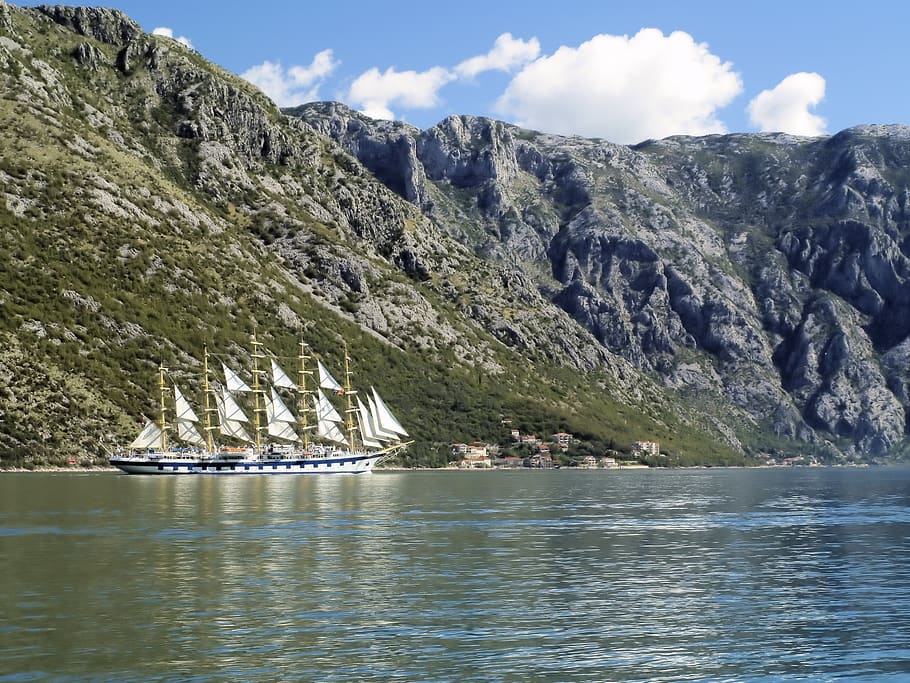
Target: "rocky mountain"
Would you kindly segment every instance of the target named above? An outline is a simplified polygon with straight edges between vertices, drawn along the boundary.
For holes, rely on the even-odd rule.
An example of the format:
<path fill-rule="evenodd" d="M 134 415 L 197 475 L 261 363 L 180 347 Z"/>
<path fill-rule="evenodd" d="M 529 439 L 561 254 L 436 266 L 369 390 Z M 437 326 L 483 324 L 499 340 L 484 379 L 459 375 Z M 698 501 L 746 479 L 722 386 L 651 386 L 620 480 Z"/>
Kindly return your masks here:
<path fill-rule="evenodd" d="M 346 343 L 362 386 L 379 383 L 416 440 L 405 462 L 444 463 L 450 441 L 501 440 L 509 425 L 526 432 L 571 431 L 597 448 L 627 448 L 633 439 L 656 439 L 675 463 L 742 462 L 759 451 L 814 452 L 832 459 L 900 454 L 905 446 L 907 389 L 905 325 L 906 130 L 862 128 L 820 140 L 741 136 L 665 140 L 632 147 L 545 135 L 486 120 L 455 116 L 428 130 L 369 120 L 330 102 L 282 113 L 255 88 L 171 39 L 145 34 L 131 19 L 113 10 L 48 6 L 24 10 L 0 2 L 0 241 L 0 465 L 101 459 L 110 443 L 127 441 L 156 406 L 158 366 L 163 363 L 188 396 L 199 396 L 204 345 L 213 357 L 248 371 L 251 333 L 281 358 L 293 359 L 301 336 L 328 365 L 338 367 Z"/>
<path fill-rule="evenodd" d="M 301 336 L 329 366 L 339 368 L 346 343 L 360 387 L 378 383 L 417 441 L 404 458 L 424 464 L 446 462 L 451 441 L 501 440 L 508 424 L 527 432 L 570 430 L 596 446 L 626 448 L 634 438 L 656 438 L 684 458 L 737 461 L 742 452 L 724 421 L 691 409 L 601 345 L 567 313 L 550 303 L 523 271 L 482 257 L 387 188 L 339 146 L 299 120 L 284 115 L 256 89 L 171 39 L 144 34 L 130 18 L 111 10 L 45 6 L 25 10 L 0 2 L 0 185 L 0 465 L 101 460 L 112 442 L 128 443 L 146 415 L 156 412 L 158 366 L 163 363 L 190 398 L 199 398 L 204 345 L 216 367 L 221 360 L 249 372 L 250 335 L 255 333 L 268 350 L 293 363 Z"/>
<path fill-rule="evenodd" d="M 591 333 L 601 346 L 706 410 L 726 402 L 744 411 L 753 428 L 785 439 L 832 446 L 843 452 L 880 455 L 902 449 L 907 433 L 910 276 L 910 193 L 910 127 L 867 125 L 815 140 L 768 134 L 670 138 L 629 147 L 598 140 L 548 135 L 481 118 L 453 116 L 424 132 L 403 124 L 372 121 L 338 104 L 318 103 L 287 111 L 342 145 L 390 189 L 409 201 L 442 230 L 466 244 L 481 258 L 520 270 L 543 296 Z"/>

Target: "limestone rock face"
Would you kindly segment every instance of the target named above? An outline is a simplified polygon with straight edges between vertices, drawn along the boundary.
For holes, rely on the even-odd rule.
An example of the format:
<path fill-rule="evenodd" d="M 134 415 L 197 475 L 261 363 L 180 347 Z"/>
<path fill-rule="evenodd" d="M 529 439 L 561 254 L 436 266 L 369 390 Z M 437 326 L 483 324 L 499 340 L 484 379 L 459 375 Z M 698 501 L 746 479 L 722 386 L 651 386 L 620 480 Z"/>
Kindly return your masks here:
<path fill-rule="evenodd" d="M 120 11 L 111 9 L 55 5 L 57 6 L 41 5 L 36 8 L 55 22 L 71 29 L 81 35 L 115 46 L 125 46 L 144 34 L 141 28 L 135 22 Z"/>
<path fill-rule="evenodd" d="M 16 383 L 0 381 L 0 414 L 16 411 L 17 419 L 0 419 L 0 451 L 34 452 L 37 432 L 69 403 L 104 407 L 47 433 L 55 447 L 88 448 L 112 420 L 136 413 L 141 387 L 112 364 L 116 356 L 138 372 L 154 371 L 145 357 L 174 358 L 174 367 L 192 368 L 192 347 L 215 332 L 234 337 L 249 324 L 276 339 L 312 319 L 332 322 L 308 327 L 324 350 L 340 347 L 329 331 L 342 323 L 374 357 L 401 354 L 396 379 L 414 393 L 413 410 L 440 444 L 453 435 L 443 416 L 448 407 L 473 410 L 472 420 L 496 436 L 508 409 L 578 424 L 597 437 L 653 430 L 721 457 L 766 448 L 875 456 L 908 448 L 906 417 L 910 402 L 910 130 L 900 127 L 862 127 L 817 140 L 767 134 L 665 139 L 632 147 L 596 140 L 548 135 L 479 117 L 451 116 L 425 132 L 403 123 L 374 121 L 336 103 L 315 103 L 281 113 L 261 92 L 176 41 L 146 33 L 116 10 L 48 6 L 18 9 L 0 1 L 0 65 L 4 67 L 3 96 L 17 105 L 0 112 L 7 135 L 0 142 L 6 281 L 0 284 L 0 377 L 28 365 Z M 103 391 L 80 379 L 106 376 Z M 419 382 L 429 369 L 438 375 L 434 387 Z M 458 398 L 472 390 L 471 406 Z"/>
<path fill-rule="evenodd" d="M 403 123 L 371 120 L 338 103 L 322 102 L 286 110 L 291 115 L 303 114 L 308 111 L 318 111 L 320 116 L 305 119 L 308 124 L 322 135 L 338 140 L 345 140 L 345 149 L 355 157 L 389 188 L 412 203 L 422 206 L 425 200 L 426 180 L 424 168 L 417 158 L 417 129 Z"/>
<path fill-rule="evenodd" d="M 448 444 L 463 427 L 444 415 L 452 405 L 471 412 L 476 438 L 499 438 L 505 409 L 571 427 L 574 419 L 595 438 L 656 427 L 718 450 L 707 455 L 728 458 L 742 450 L 728 430 L 674 404 L 669 395 L 603 346 L 546 295 L 518 264 L 477 254 L 473 237 L 457 237 L 435 220 L 452 208 L 427 175 L 412 128 L 401 124 L 378 124 L 326 103 L 320 127 L 286 115 L 252 85 L 206 61 L 198 53 L 166 37 L 145 34 L 123 14 L 101 9 L 53 7 L 14 8 L 0 2 L 0 63 L 8 77 L 0 84 L 4 98 L 17 104 L 0 111 L 5 136 L 0 141 L 1 210 L 6 210 L 0 266 L 10 276 L 0 287 L 0 339 L 0 377 L 27 361 L 30 367 L 14 384 L 0 380 L 0 457 L 36 458 L 37 434 L 45 433 L 56 454 L 97 448 L 99 433 L 128 434 L 130 417 L 144 411 L 146 357 L 168 358 L 190 384 L 199 376 L 190 372 L 205 338 L 241 360 L 246 329 L 277 342 L 288 335 L 311 334 L 314 353 L 338 354 L 344 333 L 372 360 L 359 368 L 385 384 L 398 382 L 413 406 L 427 443 Z M 455 118 L 427 153 L 438 158 L 441 174 L 470 169 L 475 163 L 451 164 L 445 160 L 481 125 L 493 145 L 504 130 L 500 124 Z M 497 178 L 521 172 L 491 164 L 485 168 L 489 207 L 498 206 Z M 67 401 L 93 406 L 90 418 L 63 421 Z M 601 425 L 603 406 L 621 405 L 636 413 L 629 425 L 612 414 Z M 343 131 L 370 169 L 330 138 Z M 401 358 L 385 379 L 377 358 Z M 577 395 L 595 398 L 593 408 L 579 409 Z M 435 214 L 421 213 L 438 202 L 444 204 Z"/>
<path fill-rule="evenodd" d="M 96 69 L 101 67 L 106 64 L 106 57 L 102 51 L 90 43 L 84 42 L 78 45 L 73 54 L 78 63 L 89 68 Z"/>
<path fill-rule="evenodd" d="M 591 332 L 602 346 L 694 399 L 730 401 L 748 412 L 755 423 L 785 438 L 828 444 L 851 452 L 880 454 L 896 450 L 907 436 L 908 387 L 907 345 L 910 323 L 910 127 L 860 126 L 827 138 L 806 139 L 782 135 L 736 135 L 670 139 L 629 147 L 598 141 L 539 134 L 494 121 L 472 117 L 450 117 L 425 132 L 399 125 L 391 139 L 391 124 L 373 122 L 336 104 L 328 111 L 314 104 L 293 112 L 343 146 L 390 187 L 488 259 L 512 264 L 524 271 L 540 293 Z M 393 149 L 407 149 L 409 154 L 394 156 Z M 330 123 L 355 120 L 356 126 Z"/>

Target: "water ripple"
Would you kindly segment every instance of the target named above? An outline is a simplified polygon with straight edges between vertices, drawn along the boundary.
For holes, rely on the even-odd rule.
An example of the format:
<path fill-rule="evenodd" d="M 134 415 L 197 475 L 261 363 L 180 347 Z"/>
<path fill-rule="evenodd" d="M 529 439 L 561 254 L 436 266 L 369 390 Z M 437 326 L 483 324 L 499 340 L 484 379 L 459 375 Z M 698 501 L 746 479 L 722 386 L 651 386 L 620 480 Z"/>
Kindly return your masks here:
<path fill-rule="evenodd" d="M 359 478 L 170 478 L 114 476 L 0 479 L 0 572 L 6 583 L 0 602 L 0 672 L 0 681 L 459 681 L 675 681 L 898 680 L 910 667 L 910 561 L 910 471 L 783 471 L 703 470 L 678 472 L 383 474 Z"/>

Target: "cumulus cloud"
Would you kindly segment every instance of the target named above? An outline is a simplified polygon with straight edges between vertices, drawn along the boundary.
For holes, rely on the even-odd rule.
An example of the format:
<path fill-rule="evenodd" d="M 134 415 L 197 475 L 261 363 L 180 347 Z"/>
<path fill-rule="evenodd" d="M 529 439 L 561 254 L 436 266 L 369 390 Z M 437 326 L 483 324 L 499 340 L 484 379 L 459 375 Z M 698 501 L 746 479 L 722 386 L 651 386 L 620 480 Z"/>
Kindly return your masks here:
<path fill-rule="evenodd" d="M 514 38 L 511 33 L 504 33 L 497 38 L 492 49 L 487 54 L 472 57 L 462 62 L 455 67 L 456 74 L 462 78 L 471 79 L 483 72 L 493 70 L 510 71 L 536 59 L 540 51 L 539 42 L 535 37 L 528 41 Z"/>
<path fill-rule="evenodd" d="M 809 112 L 824 99 L 826 84 L 825 79 L 817 73 L 801 72 L 788 76 L 772 89 L 763 91 L 750 102 L 747 108 L 751 123 L 763 132 L 786 132 L 794 135 L 813 136 L 825 134 L 826 121 L 821 117 Z"/>
<path fill-rule="evenodd" d="M 172 29 L 167 27 L 158 27 L 152 30 L 152 34 L 155 35 L 164 36 L 168 38 L 173 39 L 182 44 L 192 49 L 193 47 L 190 40 L 184 36 L 175 37 Z"/>
<path fill-rule="evenodd" d="M 382 72 L 375 68 L 369 69 L 354 80 L 347 93 L 347 102 L 369 117 L 390 120 L 396 118 L 390 107 L 394 104 L 409 108 L 427 108 L 435 106 L 439 103 L 438 93 L 441 87 L 455 79 L 455 74 L 439 66 L 422 72 L 411 71 L 398 71 L 391 67 Z"/>
<path fill-rule="evenodd" d="M 729 63 L 712 54 L 705 43 L 696 43 L 688 33 L 677 31 L 666 36 L 659 30 L 647 28 L 632 36 L 598 35 L 577 47 L 561 47 L 552 55 L 538 58 L 523 68 L 513 79 L 497 103 L 497 111 L 512 118 L 520 125 L 549 132 L 605 138 L 615 142 L 630 143 L 677 134 L 703 135 L 727 130 L 715 114 L 742 91 L 742 81 Z"/>
<path fill-rule="evenodd" d="M 293 106 L 318 99 L 318 88 L 338 65 L 330 48 L 317 53 L 309 66 L 295 65 L 286 70 L 278 63 L 266 61 L 245 71 L 241 77 L 257 86 L 280 107 Z"/>
<path fill-rule="evenodd" d="M 345 101 L 366 115 L 377 119 L 394 119 L 393 106 L 407 108 L 429 108 L 437 106 L 440 102 L 439 92 L 447 84 L 460 79 L 469 80 L 484 72 L 493 70 L 510 71 L 535 59 L 541 50 L 537 38 L 527 41 L 515 38 L 508 32 L 498 37 L 490 51 L 483 55 L 475 56 L 461 62 L 453 70 L 438 66 L 419 72 L 413 70 L 399 71 L 394 68 L 388 68 L 383 72 L 376 68 L 369 69 L 354 80 L 346 94 Z"/>

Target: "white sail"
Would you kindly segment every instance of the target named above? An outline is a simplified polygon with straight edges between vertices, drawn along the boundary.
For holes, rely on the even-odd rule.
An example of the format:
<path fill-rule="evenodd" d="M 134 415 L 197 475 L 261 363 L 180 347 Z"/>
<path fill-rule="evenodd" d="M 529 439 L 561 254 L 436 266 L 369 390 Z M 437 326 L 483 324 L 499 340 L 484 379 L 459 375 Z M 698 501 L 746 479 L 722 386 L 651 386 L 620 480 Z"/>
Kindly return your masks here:
<path fill-rule="evenodd" d="M 372 386 L 371 388 L 377 411 L 376 416 L 378 423 L 383 431 L 390 431 L 405 437 L 409 436 L 401 424 L 394 416 L 382 400 L 376 391 Z"/>
<path fill-rule="evenodd" d="M 245 419 L 245 416 L 225 389 L 220 393 L 215 393 L 217 407 L 219 418 L 219 430 L 221 434 L 239 439 L 249 443 L 254 442 L 246 432 L 241 421 L 229 418 L 228 406 L 226 405 L 225 398 L 227 398 L 233 405 L 238 413 Z"/>
<path fill-rule="evenodd" d="M 270 399 L 267 395 L 266 398 L 267 428 L 269 436 L 291 441 L 300 441 L 299 437 L 294 431 L 290 425 L 296 421 L 294 417 L 287 408 L 278 396 L 274 388 L 271 391 L 272 395 Z"/>
<path fill-rule="evenodd" d="M 319 419 L 317 425 L 317 434 L 323 437 L 341 444 L 346 442 L 344 435 L 335 423 L 324 419 Z"/>
<path fill-rule="evenodd" d="M 342 388 L 321 362 L 322 361 L 317 360 L 317 364 L 319 377 L 319 386 L 328 389 L 341 393 L 343 391 Z"/>
<path fill-rule="evenodd" d="M 206 445 L 205 441 L 192 422 L 180 420 L 182 421 L 177 421 L 178 438 L 182 441 L 196 446 L 203 447 Z"/>
<path fill-rule="evenodd" d="M 267 402 L 269 422 L 275 421 L 289 423 L 295 423 L 296 419 L 278 395 L 274 387 L 271 387 L 271 400 Z"/>
<path fill-rule="evenodd" d="M 334 407 L 328 400 L 321 390 L 318 391 L 318 398 L 315 404 L 317 416 L 317 420 L 321 421 L 322 420 L 341 423 L 343 419 Z"/>
<path fill-rule="evenodd" d="M 361 434 L 361 438 L 362 442 L 365 447 L 381 447 L 382 444 L 377 440 L 371 426 L 369 414 L 366 407 L 362 402 L 358 395 L 357 400 L 357 419 Z"/>
<path fill-rule="evenodd" d="M 228 391 L 233 392 L 247 392 L 251 391 L 250 387 L 233 371 L 222 362 L 222 366 L 226 384 Z"/>
<path fill-rule="evenodd" d="M 220 415 L 222 421 L 250 422 L 240 407 L 228 391 L 223 387 L 218 407 L 220 413 L 223 409 L 223 415 Z"/>
<path fill-rule="evenodd" d="M 274 359 L 271 359 L 272 379 L 272 384 L 277 387 L 292 389 L 296 389 L 296 384 L 292 381 Z"/>
<path fill-rule="evenodd" d="M 368 416 L 370 420 L 370 424 L 374 438 L 383 441 L 400 441 L 398 435 L 393 432 L 383 429 L 378 420 L 378 409 L 372 396 L 367 395 L 367 400 L 369 405 Z"/>
<path fill-rule="evenodd" d="M 295 433 L 290 424 L 283 422 L 274 422 L 270 421 L 268 424 L 268 432 L 269 436 L 289 441 L 300 441 L 299 436 Z"/>
<path fill-rule="evenodd" d="M 188 402 L 182 394 L 177 385 L 174 385 L 175 403 L 175 420 L 177 427 L 177 433 L 178 439 L 186 443 L 197 446 L 202 447 L 206 445 L 205 441 L 197 429 L 194 424 L 200 420 Z"/>
<path fill-rule="evenodd" d="M 129 448 L 134 449 L 152 448 L 161 445 L 162 433 L 159 425 L 149 419 L 143 429 L 130 445 Z"/>
<path fill-rule="evenodd" d="M 175 421 L 198 422 L 199 419 L 193 410 L 176 385 L 174 385 L 175 405 L 176 409 Z"/>
<path fill-rule="evenodd" d="M 361 421 L 360 424 L 361 432 L 364 438 L 367 439 L 375 440 L 376 436 L 371 424 L 370 415 L 368 410 L 361 400 L 359 396 L 356 397 L 357 409 L 357 414 Z"/>
<path fill-rule="evenodd" d="M 219 428 L 222 435 L 233 437 L 248 443 L 254 443 L 254 440 L 248 435 L 243 426 L 243 423 L 232 421 L 221 421 Z"/>

